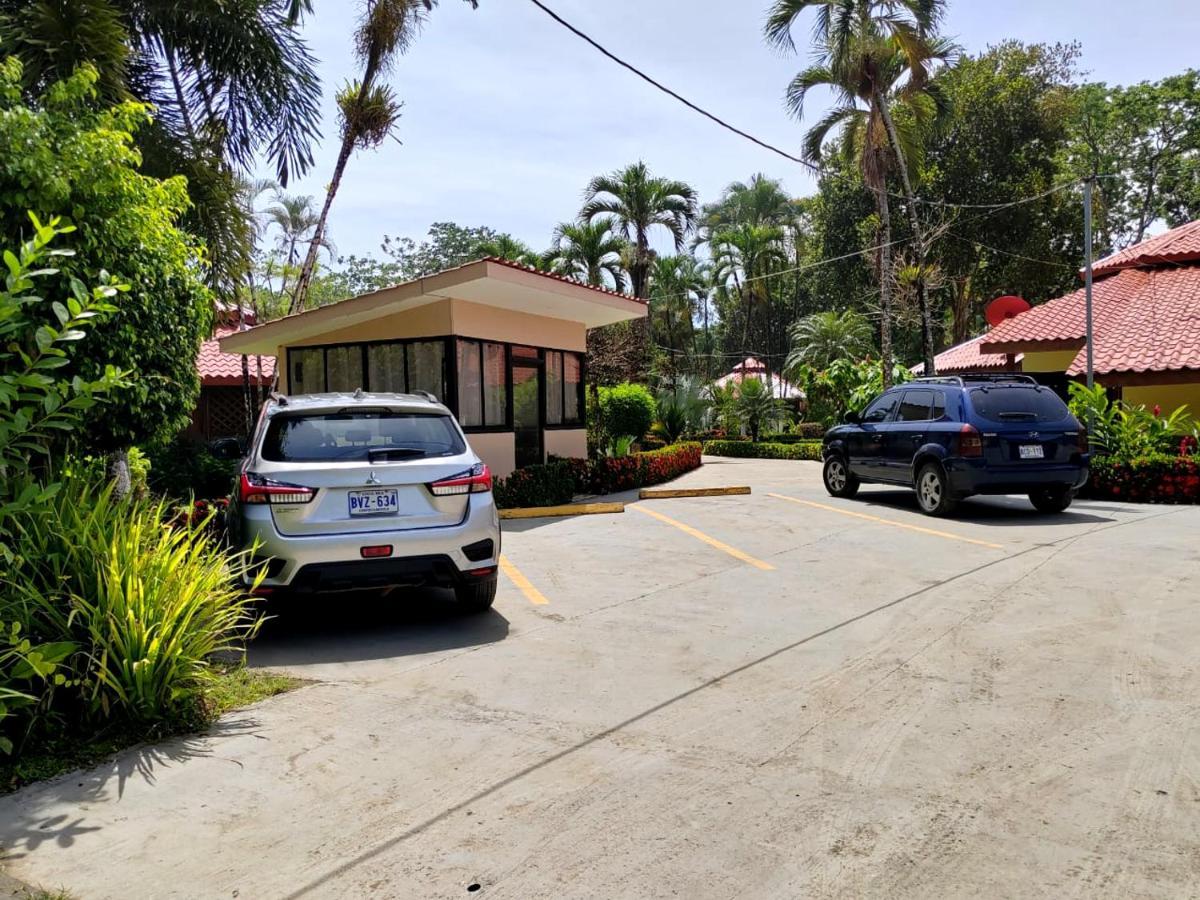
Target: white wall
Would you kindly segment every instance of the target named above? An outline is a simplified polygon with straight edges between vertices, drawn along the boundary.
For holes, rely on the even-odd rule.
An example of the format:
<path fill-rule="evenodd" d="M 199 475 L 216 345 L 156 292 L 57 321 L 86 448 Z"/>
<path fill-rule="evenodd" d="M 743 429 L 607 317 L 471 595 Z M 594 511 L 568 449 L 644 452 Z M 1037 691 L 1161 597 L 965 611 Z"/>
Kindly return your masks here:
<path fill-rule="evenodd" d="M 496 479 L 506 477 L 515 470 L 515 435 L 511 432 L 500 432 L 498 433 L 482 433 L 468 434 L 467 439 L 471 447 L 488 466 Z"/>
<path fill-rule="evenodd" d="M 567 458 L 587 458 L 587 436 L 586 429 L 557 429 L 543 431 L 546 455 Z"/>

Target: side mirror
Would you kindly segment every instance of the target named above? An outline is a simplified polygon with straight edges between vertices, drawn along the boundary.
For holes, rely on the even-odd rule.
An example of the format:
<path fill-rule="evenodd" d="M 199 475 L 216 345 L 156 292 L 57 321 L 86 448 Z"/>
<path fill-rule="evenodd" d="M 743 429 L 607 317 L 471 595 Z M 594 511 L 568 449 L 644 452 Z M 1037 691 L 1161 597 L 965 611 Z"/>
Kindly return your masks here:
<path fill-rule="evenodd" d="M 843 418 L 846 424 L 860 425 L 862 421 L 861 415 L 855 411 L 851 410 L 846 412 Z"/>

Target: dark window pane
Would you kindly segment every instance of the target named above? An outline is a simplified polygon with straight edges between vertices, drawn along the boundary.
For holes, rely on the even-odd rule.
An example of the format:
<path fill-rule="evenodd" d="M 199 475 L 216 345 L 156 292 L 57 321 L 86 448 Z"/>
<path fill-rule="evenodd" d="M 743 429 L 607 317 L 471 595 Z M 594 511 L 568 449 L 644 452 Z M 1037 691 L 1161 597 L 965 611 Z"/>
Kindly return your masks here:
<path fill-rule="evenodd" d="M 290 366 L 289 381 L 289 392 L 294 395 L 324 392 L 324 351 L 320 349 L 290 349 L 287 354 Z"/>
<path fill-rule="evenodd" d="M 465 451 L 465 444 L 449 416 L 374 412 L 307 415 L 276 415 L 268 424 L 261 455 L 267 460 L 282 462 L 367 461 L 372 451 L 397 450 L 415 458 L 457 455 Z"/>
<path fill-rule="evenodd" d="M 388 393 L 402 393 L 406 392 L 404 346 L 400 344 L 377 344 L 368 346 L 368 379 L 371 392 Z"/>
<path fill-rule="evenodd" d="M 477 427 L 483 424 L 481 352 L 479 343 L 459 340 L 457 345 L 458 349 L 458 416 L 460 424 L 464 427 Z"/>
<path fill-rule="evenodd" d="M 559 352 L 546 352 L 546 424 L 551 425 L 562 424 L 563 379 L 563 354 Z"/>
<path fill-rule="evenodd" d="M 1053 422 L 1068 418 L 1069 411 L 1061 399 L 1050 388 L 1025 386 L 981 387 L 970 390 L 971 404 L 981 416 L 995 422 Z"/>
<path fill-rule="evenodd" d="M 934 400 L 931 415 L 931 419 L 937 421 L 946 415 L 946 399 L 945 395 L 939 392 L 934 392 Z"/>
<path fill-rule="evenodd" d="M 582 374 L 582 363 L 578 354 L 564 354 L 564 423 L 577 424 L 582 421 L 580 406 L 580 401 Z"/>
<path fill-rule="evenodd" d="M 507 379 L 505 349 L 502 344 L 484 344 L 483 380 L 484 384 L 484 425 L 489 426 L 502 426 L 507 424 Z"/>
<path fill-rule="evenodd" d="M 363 387 L 362 354 L 360 344 L 326 348 L 327 388 L 329 392 L 350 392 Z"/>
<path fill-rule="evenodd" d="M 431 393 L 441 402 L 445 397 L 444 384 L 444 359 L 445 345 L 443 341 L 421 341 L 408 344 L 408 392 L 423 391 Z"/>
<path fill-rule="evenodd" d="M 898 421 L 906 422 L 929 421 L 933 397 L 933 392 L 928 390 L 910 390 L 905 392 L 899 408 Z"/>
<path fill-rule="evenodd" d="M 898 394 L 889 394 L 879 398 L 869 406 L 862 419 L 863 423 L 878 423 L 883 421 L 888 418 L 897 403 L 898 398 Z"/>

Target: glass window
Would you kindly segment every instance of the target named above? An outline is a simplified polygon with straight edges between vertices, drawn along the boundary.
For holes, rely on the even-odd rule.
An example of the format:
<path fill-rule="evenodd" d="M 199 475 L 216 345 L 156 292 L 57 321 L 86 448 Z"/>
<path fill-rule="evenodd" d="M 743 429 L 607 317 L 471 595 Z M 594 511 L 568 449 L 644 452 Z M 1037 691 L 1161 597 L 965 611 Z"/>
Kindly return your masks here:
<path fill-rule="evenodd" d="M 368 346 L 368 381 L 371 392 L 388 393 L 406 393 L 405 364 L 405 351 L 404 344 L 396 344 L 374 344 Z"/>
<path fill-rule="evenodd" d="M 481 348 L 479 342 L 459 340 L 457 344 L 458 388 L 458 420 L 464 428 L 481 426 L 483 422 L 482 388 Z"/>
<path fill-rule="evenodd" d="M 581 423 L 582 363 L 580 355 L 573 354 L 564 354 L 564 423 Z"/>
<path fill-rule="evenodd" d="M 518 358 L 539 359 L 539 352 L 537 348 L 524 346 L 514 345 L 512 348 L 512 355 Z"/>
<path fill-rule="evenodd" d="M 363 387 L 362 356 L 362 345 L 348 345 L 326 348 L 327 391 L 332 392 L 350 392 Z"/>
<path fill-rule="evenodd" d="M 897 420 L 903 422 L 929 421 L 933 398 L 933 392 L 928 390 L 909 390 L 904 393 L 899 409 Z"/>
<path fill-rule="evenodd" d="M 507 424 L 508 386 L 505 347 L 501 344 L 485 343 L 483 347 L 484 426 L 503 426 Z"/>
<path fill-rule="evenodd" d="M 324 392 L 324 352 L 320 349 L 297 349 L 288 349 L 287 354 L 290 367 L 288 392 L 294 395 Z"/>
<path fill-rule="evenodd" d="M 981 416 L 995 422 L 1056 422 L 1068 418 L 1069 411 L 1061 399 L 1050 389 L 1034 385 L 1006 386 L 973 388 L 970 392 L 971 405 Z"/>
<path fill-rule="evenodd" d="M 445 345 L 443 341 L 420 341 L 408 344 L 408 388 L 409 392 L 424 391 L 431 393 L 440 401 L 445 397 L 444 372 L 444 363 Z"/>
<path fill-rule="evenodd" d="M 563 354 L 559 352 L 548 352 L 546 354 L 546 425 L 558 425 L 563 423 Z"/>
<path fill-rule="evenodd" d="M 281 462 L 305 462 L 395 460 L 458 455 L 466 450 L 458 430 L 448 416 L 363 411 L 354 413 L 334 413 L 310 415 L 278 415 L 269 420 L 261 454 L 266 460 Z"/>
<path fill-rule="evenodd" d="M 933 393 L 934 397 L 931 415 L 931 420 L 937 421 L 943 418 L 946 413 L 946 398 L 944 394 L 935 391 Z"/>
<path fill-rule="evenodd" d="M 881 423 L 889 417 L 896 406 L 898 398 L 898 394 L 886 394 L 873 402 L 862 416 L 863 423 Z"/>

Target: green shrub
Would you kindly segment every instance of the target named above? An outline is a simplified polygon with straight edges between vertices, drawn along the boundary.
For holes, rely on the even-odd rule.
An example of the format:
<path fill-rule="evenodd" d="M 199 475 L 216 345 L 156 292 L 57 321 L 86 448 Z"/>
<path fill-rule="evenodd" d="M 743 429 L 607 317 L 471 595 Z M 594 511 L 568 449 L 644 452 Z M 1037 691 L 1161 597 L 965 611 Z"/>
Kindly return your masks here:
<path fill-rule="evenodd" d="M 600 387 L 600 409 L 603 429 L 609 437 L 632 435 L 636 441 L 645 435 L 654 421 L 657 411 L 656 403 L 649 390 L 640 384 L 626 383 L 611 387 Z"/>
<path fill-rule="evenodd" d="M 222 460 L 213 455 L 207 445 L 186 435 L 181 435 L 165 446 L 150 449 L 149 487 L 163 496 L 184 500 L 191 498 L 214 499 L 226 497 L 231 493 L 234 478 L 240 465 L 240 460 Z"/>
<path fill-rule="evenodd" d="M 773 443 L 790 444 L 822 440 L 828 429 L 823 423 L 803 422 L 795 424 L 791 432 L 777 433 L 764 433 L 761 437 L 762 443 Z"/>
<path fill-rule="evenodd" d="M 519 508 L 561 505 L 570 502 L 575 492 L 575 479 L 570 462 L 556 460 L 546 464 L 530 466 L 516 470 L 506 478 L 496 480 L 493 490 L 496 504 L 500 508 Z"/>
<path fill-rule="evenodd" d="M 204 693 L 212 678 L 211 662 L 215 654 L 238 649 L 258 628 L 251 601 L 240 585 L 249 564 L 249 553 L 229 554 L 208 534 L 207 523 L 179 513 L 164 501 L 135 497 L 117 499 L 109 486 L 101 487 L 82 478 L 71 478 L 39 514 L 24 518 L 15 543 L 24 564 L 0 583 L 0 621 L 20 621 L 32 644 L 56 647 L 72 644 L 72 652 L 64 661 L 63 682 L 48 685 L 29 715 L 5 725 L 5 737 L 35 734 L 49 723 L 66 730 L 115 723 L 152 723 L 204 718 Z"/>
<path fill-rule="evenodd" d="M 1083 492 L 1089 498 L 1148 503 L 1187 504 L 1200 503 L 1200 457 L 1157 454 L 1132 460 L 1110 458 L 1092 459 L 1091 476 Z"/>
<path fill-rule="evenodd" d="M 494 489 L 497 505 L 501 508 L 533 507 L 557 505 L 569 502 L 575 493 L 608 494 L 659 484 L 673 479 L 701 465 L 701 445 L 697 443 L 682 443 L 651 451 L 634 453 L 621 457 L 602 457 L 594 459 L 557 459 L 545 465 L 527 467 L 516 471 L 508 478 L 497 481 Z"/>
<path fill-rule="evenodd" d="M 1134 406 L 1118 401 L 1110 403 L 1104 386 L 1096 385 L 1090 389 L 1083 384 L 1073 383 L 1069 386 L 1071 412 L 1088 428 L 1090 446 L 1094 456 L 1129 461 L 1156 454 L 1172 454 L 1178 449 L 1181 440 L 1193 428 L 1185 405 L 1164 416 L 1157 407 L 1152 411 L 1140 405 Z"/>
<path fill-rule="evenodd" d="M 739 441 L 708 441 L 703 448 L 703 452 L 707 455 L 744 458 L 822 461 L 822 443 L 818 441 L 809 441 L 797 443 L 775 443 Z"/>

